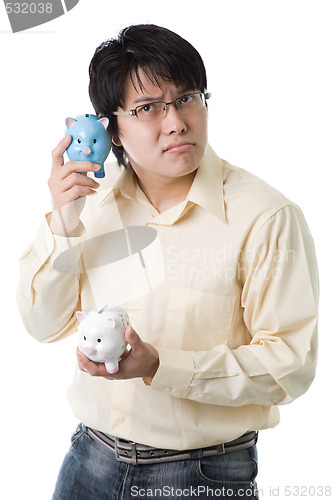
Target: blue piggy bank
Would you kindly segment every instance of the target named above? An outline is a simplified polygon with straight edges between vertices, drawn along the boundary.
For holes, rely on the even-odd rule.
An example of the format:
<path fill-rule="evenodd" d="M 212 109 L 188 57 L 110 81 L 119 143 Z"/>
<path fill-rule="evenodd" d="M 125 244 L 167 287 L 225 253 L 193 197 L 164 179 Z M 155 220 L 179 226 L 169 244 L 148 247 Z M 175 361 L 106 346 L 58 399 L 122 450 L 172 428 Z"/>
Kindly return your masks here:
<path fill-rule="evenodd" d="M 101 169 L 94 174 L 96 178 L 101 178 L 105 177 L 104 167 L 104 163 L 111 149 L 111 138 L 107 129 L 109 122 L 108 118 L 99 118 L 95 115 L 89 114 L 85 114 L 74 118 L 66 117 L 66 124 L 67 127 L 65 135 L 69 134 L 73 137 L 70 145 L 67 149 L 67 153 L 70 160 L 77 161 L 90 161 L 95 163 L 101 165 Z"/>

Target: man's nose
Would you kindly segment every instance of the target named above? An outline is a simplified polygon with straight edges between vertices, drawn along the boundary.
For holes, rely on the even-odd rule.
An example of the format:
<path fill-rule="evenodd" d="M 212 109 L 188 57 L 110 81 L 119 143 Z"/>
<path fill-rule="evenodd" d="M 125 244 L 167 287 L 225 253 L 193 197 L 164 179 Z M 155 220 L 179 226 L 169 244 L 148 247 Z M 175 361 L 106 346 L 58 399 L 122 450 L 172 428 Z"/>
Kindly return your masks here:
<path fill-rule="evenodd" d="M 185 132 L 187 129 L 187 127 L 184 119 L 174 102 L 174 104 L 167 105 L 166 114 L 163 120 L 163 125 L 165 133 L 169 134 L 172 133 L 176 133 L 180 134 Z"/>

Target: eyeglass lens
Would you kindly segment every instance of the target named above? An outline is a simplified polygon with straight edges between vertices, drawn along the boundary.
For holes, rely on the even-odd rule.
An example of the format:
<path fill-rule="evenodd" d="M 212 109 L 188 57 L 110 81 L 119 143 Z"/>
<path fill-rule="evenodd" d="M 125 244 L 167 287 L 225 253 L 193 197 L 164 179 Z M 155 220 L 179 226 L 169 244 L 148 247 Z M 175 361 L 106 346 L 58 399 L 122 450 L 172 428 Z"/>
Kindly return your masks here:
<path fill-rule="evenodd" d="M 149 121 L 162 118 L 166 115 L 167 111 L 167 107 L 172 104 L 176 106 L 177 110 L 182 113 L 190 112 L 199 109 L 204 106 L 205 102 L 205 97 L 203 93 L 193 93 L 195 94 L 190 94 L 180 97 L 174 101 L 169 103 L 161 102 L 154 102 L 139 106 L 136 109 L 136 114 L 139 119 L 143 121 Z"/>

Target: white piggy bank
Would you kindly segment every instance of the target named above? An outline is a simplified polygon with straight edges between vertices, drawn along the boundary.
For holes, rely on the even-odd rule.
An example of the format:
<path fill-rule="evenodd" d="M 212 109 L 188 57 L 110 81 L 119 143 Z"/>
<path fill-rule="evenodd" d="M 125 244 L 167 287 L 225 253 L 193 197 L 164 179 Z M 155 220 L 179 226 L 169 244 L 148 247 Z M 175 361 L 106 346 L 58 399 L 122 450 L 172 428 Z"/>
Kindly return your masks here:
<path fill-rule="evenodd" d="M 79 348 L 91 361 L 105 363 L 105 367 L 109 373 L 114 373 L 119 370 L 118 359 L 125 350 L 127 344 L 124 338 L 124 333 L 126 329 L 130 324 L 129 316 L 120 307 L 108 306 L 106 308 L 92 309 L 86 314 L 80 311 L 75 314 L 80 323 L 78 330 L 79 334 Z"/>

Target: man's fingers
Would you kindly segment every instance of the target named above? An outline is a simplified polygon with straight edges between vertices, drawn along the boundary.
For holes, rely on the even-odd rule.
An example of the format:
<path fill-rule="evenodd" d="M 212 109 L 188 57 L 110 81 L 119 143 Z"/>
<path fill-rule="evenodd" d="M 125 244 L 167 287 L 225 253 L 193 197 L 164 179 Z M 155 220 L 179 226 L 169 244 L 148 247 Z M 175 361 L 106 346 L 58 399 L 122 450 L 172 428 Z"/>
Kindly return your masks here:
<path fill-rule="evenodd" d="M 87 186 L 82 186 L 76 185 L 70 189 L 58 195 L 58 203 L 57 208 L 59 209 L 62 207 L 70 206 L 71 203 L 75 202 L 83 197 L 93 195 L 98 192 Z"/>
<path fill-rule="evenodd" d="M 89 187 L 93 189 L 97 189 L 100 185 L 99 183 L 92 178 L 90 178 L 84 175 L 74 172 L 69 175 L 63 179 L 62 184 L 62 191 L 64 192 L 70 189 L 75 186 L 83 186 Z"/>
<path fill-rule="evenodd" d="M 95 191 L 101 185 L 91 177 L 75 172 L 68 173 L 65 165 L 58 170 L 54 170 L 48 182 L 49 186 L 54 202 L 54 207 L 57 208 L 66 204 L 73 202 L 75 199 L 95 193 Z M 80 161 L 75 163 L 81 163 Z"/>
<path fill-rule="evenodd" d="M 126 341 L 133 347 L 135 347 L 135 343 L 136 344 L 142 340 L 140 338 L 132 326 L 128 326 L 125 331 L 124 336 Z"/>
<path fill-rule="evenodd" d="M 57 168 L 63 166 L 64 163 L 63 158 L 64 153 L 71 143 L 72 139 L 71 135 L 67 134 L 64 138 L 61 139 L 57 146 L 53 149 L 52 154 L 52 168 Z"/>
<path fill-rule="evenodd" d="M 108 375 L 108 373 L 105 367 L 105 363 L 96 363 L 90 360 L 77 348 L 76 357 L 77 355 L 78 365 L 80 370 L 85 372 L 94 377 L 96 376 L 100 376 L 104 377 Z"/>
<path fill-rule="evenodd" d="M 93 172 L 97 171 L 102 167 L 98 164 L 96 164 L 92 162 L 86 161 L 68 161 L 64 166 L 64 175 L 67 175 L 71 173 L 78 172 L 86 173 L 89 172 Z"/>

